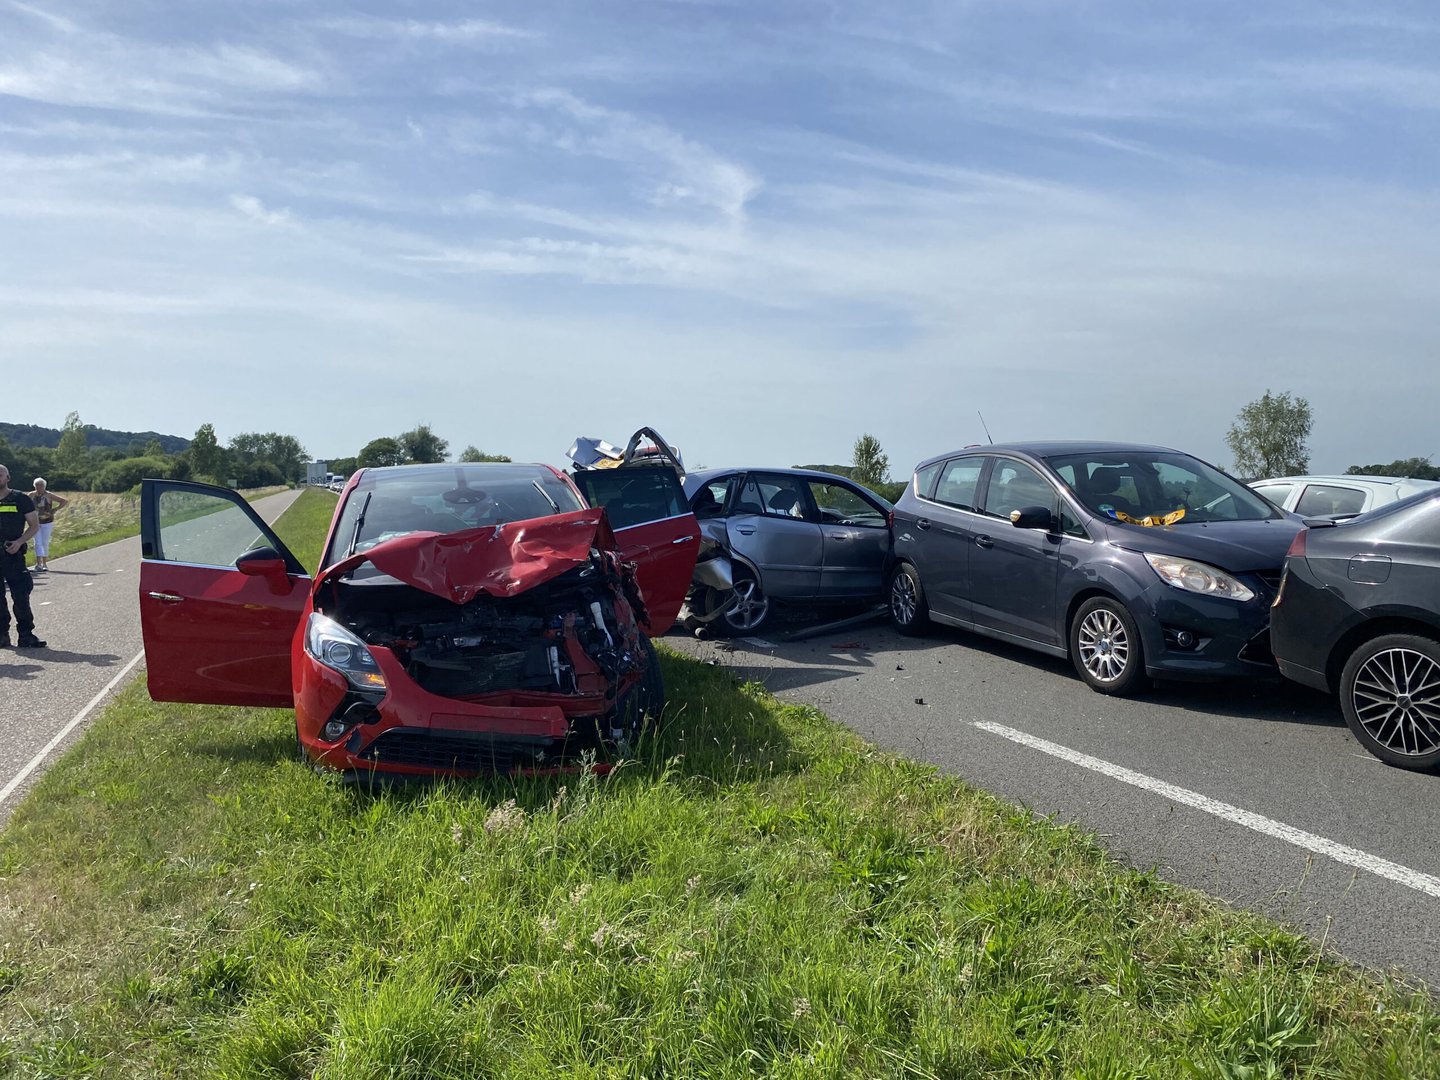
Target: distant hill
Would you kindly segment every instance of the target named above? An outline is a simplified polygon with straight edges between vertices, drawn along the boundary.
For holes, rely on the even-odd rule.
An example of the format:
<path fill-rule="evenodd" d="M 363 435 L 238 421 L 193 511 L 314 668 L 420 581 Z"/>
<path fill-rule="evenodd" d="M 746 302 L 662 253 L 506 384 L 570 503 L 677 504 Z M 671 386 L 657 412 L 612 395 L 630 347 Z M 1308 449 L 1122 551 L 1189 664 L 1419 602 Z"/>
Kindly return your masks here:
<path fill-rule="evenodd" d="M 83 427 L 89 448 L 127 448 L 133 443 L 147 444 L 153 440 L 158 442 L 167 454 L 179 453 L 188 448 L 190 440 L 179 436 L 160 434 L 152 431 L 142 432 L 129 432 L 106 429 L 87 424 Z M 58 447 L 62 430 L 33 425 L 0 422 L 0 438 L 7 440 L 12 447 Z"/>

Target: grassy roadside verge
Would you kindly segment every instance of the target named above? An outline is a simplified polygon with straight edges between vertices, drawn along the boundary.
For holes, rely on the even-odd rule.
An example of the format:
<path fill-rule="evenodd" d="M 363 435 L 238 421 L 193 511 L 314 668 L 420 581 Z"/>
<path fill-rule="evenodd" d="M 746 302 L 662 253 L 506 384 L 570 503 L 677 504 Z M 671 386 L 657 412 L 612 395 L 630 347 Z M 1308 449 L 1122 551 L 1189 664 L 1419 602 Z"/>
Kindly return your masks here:
<path fill-rule="evenodd" d="M 879 752 L 810 709 L 785 705 L 703 663 L 664 656 L 673 713 L 664 735 L 618 774 L 448 786 L 374 795 L 333 785 L 291 761 L 292 717 L 283 711 L 156 705 L 134 684 L 45 779 L 0 835 L 0 1055 L 15 1076 L 450 1077 L 533 1075 L 1084 1077 L 1433 1076 L 1440 1072 L 1440 1016 L 1430 1001 L 1319 958 L 1307 941 L 1273 924 L 1112 864 L 1086 836 L 1032 817 L 914 763 Z M 324 522 L 308 492 L 281 521 L 282 537 L 313 566 Z"/>
<path fill-rule="evenodd" d="M 51 541 L 50 556 L 52 560 L 139 534 L 139 499 L 138 495 L 60 492 L 70 503 L 57 514 Z M 252 501 L 285 490 L 282 486 L 244 491 L 244 495 Z M 33 544 L 30 559 L 33 565 Z"/>

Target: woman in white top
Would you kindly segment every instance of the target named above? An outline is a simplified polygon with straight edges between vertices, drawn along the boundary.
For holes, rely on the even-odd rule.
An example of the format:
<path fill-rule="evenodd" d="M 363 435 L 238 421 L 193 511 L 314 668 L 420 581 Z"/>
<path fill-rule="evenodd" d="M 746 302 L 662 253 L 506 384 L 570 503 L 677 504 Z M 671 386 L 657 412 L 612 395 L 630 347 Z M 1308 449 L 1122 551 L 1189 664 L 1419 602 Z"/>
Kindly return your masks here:
<path fill-rule="evenodd" d="M 36 563 L 34 572 L 48 572 L 48 562 L 49 544 L 56 511 L 68 505 L 68 500 L 49 492 L 44 478 L 36 478 L 33 483 L 35 487 L 29 494 L 38 514 L 39 526 L 33 540 Z"/>

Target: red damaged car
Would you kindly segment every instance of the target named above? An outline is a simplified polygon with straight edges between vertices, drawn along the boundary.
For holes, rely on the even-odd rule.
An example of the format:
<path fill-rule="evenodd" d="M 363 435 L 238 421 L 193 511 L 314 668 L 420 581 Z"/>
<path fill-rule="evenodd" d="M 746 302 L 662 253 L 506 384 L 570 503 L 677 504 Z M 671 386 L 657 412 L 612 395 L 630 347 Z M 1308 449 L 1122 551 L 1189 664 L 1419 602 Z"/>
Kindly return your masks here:
<path fill-rule="evenodd" d="M 314 580 L 241 496 L 227 488 L 165 480 L 143 481 L 140 604 L 150 694 L 157 701 L 295 707 L 300 752 L 317 763 L 353 774 L 464 775 L 553 768 L 573 761 L 577 750 L 625 751 L 647 715 L 658 718 L 664 697 L 657 658 L 647 636 L 665 633 L 677 617 L 693 571 L 700 533 L 673 468 L 657 466 L 583 472 L 572 478 L 543 464 L 461 463 L 366 469 L 356 473 L 341 495 Z"/>

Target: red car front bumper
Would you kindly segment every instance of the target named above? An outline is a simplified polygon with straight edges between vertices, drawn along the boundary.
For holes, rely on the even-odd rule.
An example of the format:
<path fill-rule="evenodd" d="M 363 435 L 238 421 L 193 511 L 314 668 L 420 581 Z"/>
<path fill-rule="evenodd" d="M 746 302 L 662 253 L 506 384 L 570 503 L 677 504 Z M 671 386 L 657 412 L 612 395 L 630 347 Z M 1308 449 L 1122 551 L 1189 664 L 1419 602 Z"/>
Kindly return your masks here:
<path fill-rule="evenodd" d="M 391 649 L 370 647 L 387 685 L 383 698 L 355 693 L 342 675 L 314 660 L 297 644 L 293 663 L 298 742 L 313 762 L 348 773 L 382 773 L 411 776 L 466 776 L 552 769 L 574 759 L 576 749 L 588 745 L 605 718 L 641 679 L 638 673 L 621 681 L 612 698 L 603 691 L 577 694 L 503 692 L 464 701 L 432 694 L 414 683 Z M 334 719 L 345 725 L 338 737 L 327 738 L 325 728 Z"/>

